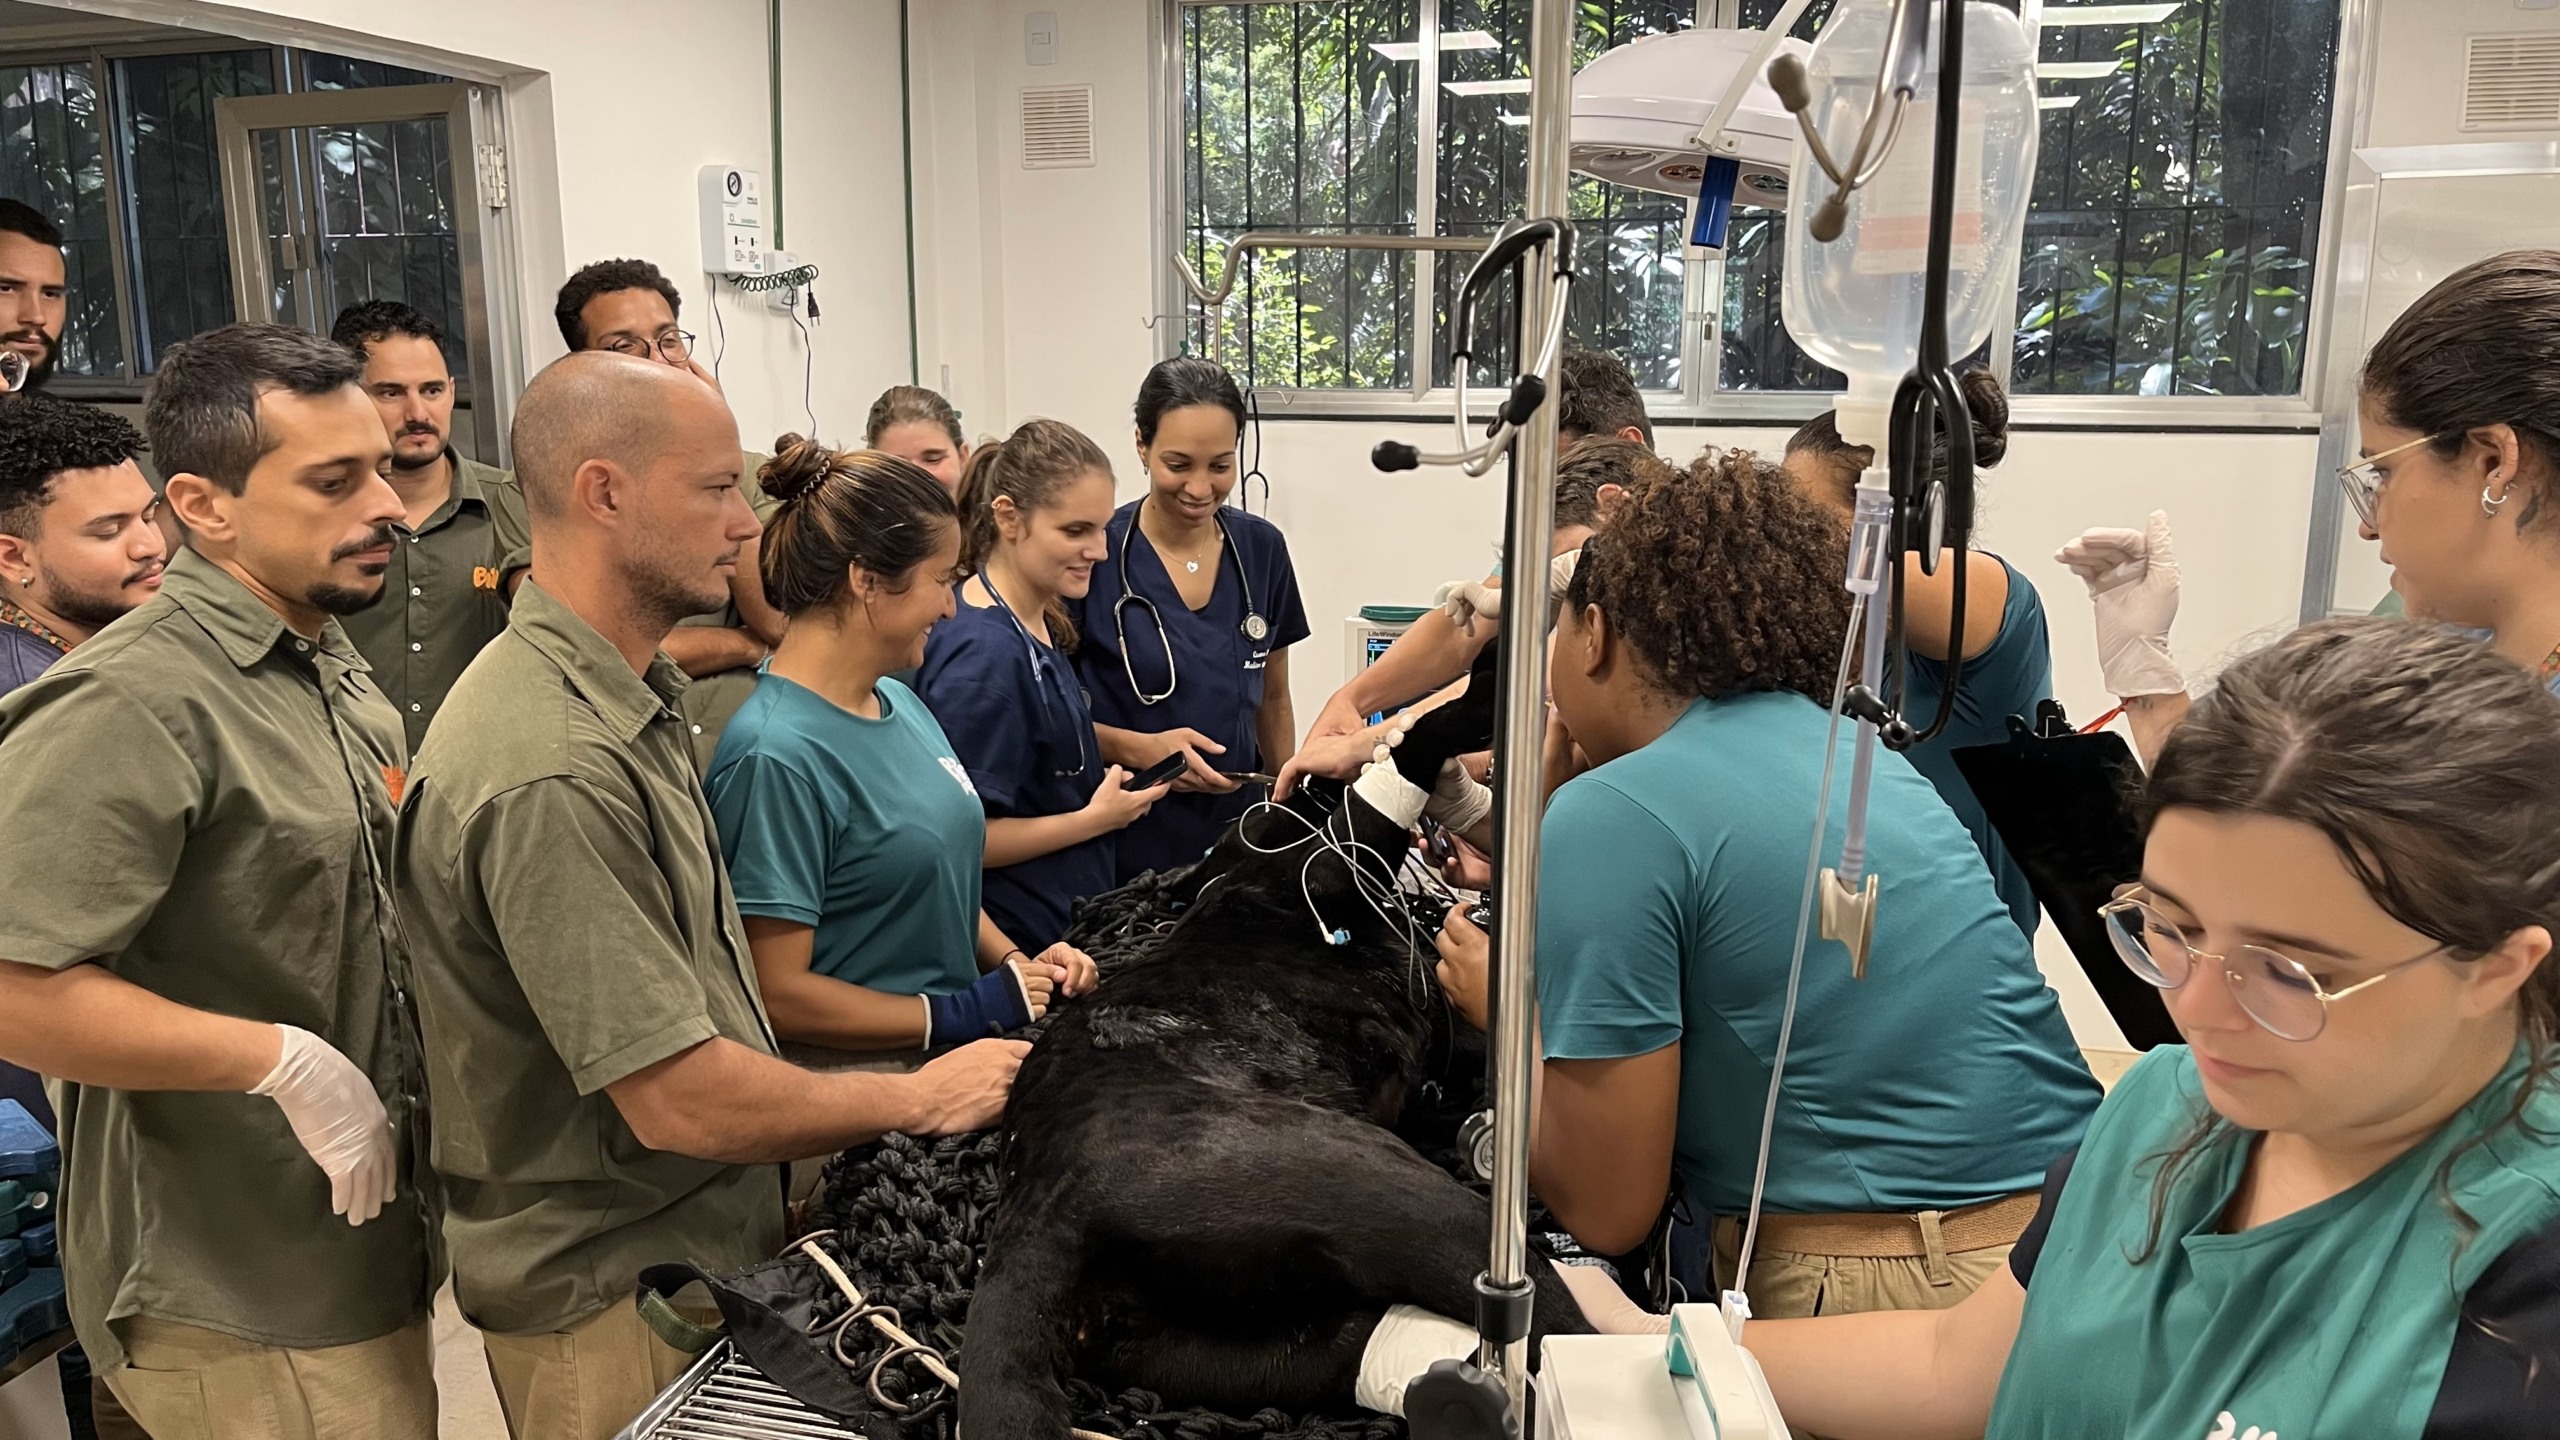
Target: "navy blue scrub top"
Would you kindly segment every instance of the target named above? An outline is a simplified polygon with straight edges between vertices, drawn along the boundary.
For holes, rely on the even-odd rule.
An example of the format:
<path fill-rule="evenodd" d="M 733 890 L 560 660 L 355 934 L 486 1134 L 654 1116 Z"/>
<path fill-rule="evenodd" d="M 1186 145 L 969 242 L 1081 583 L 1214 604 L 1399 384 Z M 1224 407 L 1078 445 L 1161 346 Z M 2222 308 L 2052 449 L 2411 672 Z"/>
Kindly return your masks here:
<path fill-rule="evenodd" d="M 1096 749 L 1090 711 L 1072 663 L 1056 649 L 1038 642 L 1001 606 L 980 607 L 958 598 L 955 615 L 933 627 L 919 674 L 919 692 L 967 771 L 989 818 L 1031 818 L 1075 812 L 1088 803 L 1106 768 Z M 984 870 L 982 908 L 1015 944 L 1034 953 L 1066 936 L 1074 901 L 1113 889 L 1114 837 L 1107 835 L 1011 866 Z"/>
<path fill-rule="evenodd" d="M 1163 560 L 1136 523 L 1140 502 L 1133 501 L 1116 511 L 1108 531 L 1112 556 L 1096 568 L 1088 597 L 1072 604 L 1082 641 L 1075 657 L 1097 724 L 1150 733 L 1190 727 L 1225 747 L 1225 754 L 1202 757 L 1227 773 L 1267 770 L 1258 749 L 1256 727 L 1270 654 L 1308 637 L 1310 631 L 1285 539 L 1270 521 L 1229 507 L 1218 512 L 1234 548 L 1221 547 L 1219 572 L 1207 605 L 1196 612 L 1185 605 Z M 1143 872 L 1182 867 L 1202 858 L 1229 822 L 1268 792 L 1246 786 L 1226 795 L 1171 793 L 1117 837 L 1117 881 L 1125 883 Z M 1141 603 L 1120 607 L 1127 634 L 1113 621 L 1125 571 L 1128 585 L 1162 615 L 1162 633 Z M 1248 580 L 1254 592 L 1254 608 L 1269 627 L 1260 642 L 1246 638 L 1244 595 Z M 1167 641 L 1174 665 L 1173 694 L 1154 705 L 1141 704 L 1137 694 L 1162 695 L 1168 687 Z"/>
<path fill-rule="evenodd" d="M 2003 903 L 2032 943 L 2042 915 L 2030 882 L 1997 833 L 1953 756 L 1957 748 L 2006 743 L 2008 717 L 2015 715 L 2034 722 L 2039 702 L 2052 698 L 2050 647 L 2045 613 L 2034 585 L 2002 559 L 2009 583 L 2000 628 L 1983 654 L 1966 659 L 1949 726 L 1930 742 L 1912 748 L 1907 758 L 1929 778 L 1972 835 L 1989 869 Z M 1911 658 L 1905 713 L 1915 727 L 1924 729 L 1935 717 L 1945 687 L 1946 665 L 1915 654 Z"/>

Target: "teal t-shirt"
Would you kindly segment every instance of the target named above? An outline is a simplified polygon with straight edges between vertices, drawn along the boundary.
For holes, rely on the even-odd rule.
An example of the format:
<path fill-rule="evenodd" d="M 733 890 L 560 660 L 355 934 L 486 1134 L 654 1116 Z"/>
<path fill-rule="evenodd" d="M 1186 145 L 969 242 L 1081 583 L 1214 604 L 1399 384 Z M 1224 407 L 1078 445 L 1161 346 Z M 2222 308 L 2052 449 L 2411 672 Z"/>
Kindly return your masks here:
<path fill-rule="evenodd" d="M 1982 653 L 1965 660 L 1949 724 L 1936 738 L 1909 751 L 1909 759 L 1932 783 L 1969 832 L 1984 857 L 2002 901 L 2032 944 L 2042 912 L 2028 877 L 2009 852 L 1954 757 L 1957 748 L 2006 743 L 2011 715 L 2035 722 L 2039 702 L 2052 698 L 2050 641 L 2045 611 L 2035 587 L 2004 559 L 1999 562 L 2007 573 L 2007 593 L 1998 634 Z M 1904 715 L 1918 729 L 1933 723 L 1944 693 L 1947 665 L 1915 654 L 1911 659 Z"/>
<path fill-rule="evenodd" d="M 979 975 L 975 955 L 985 832 L 982 806 L 964 769 L 928 708 L 906 687 L 886 677 L 877 686 L 883 717 L 868 720 L 769 670 L 724 730 L 705 783 L 740 912 L 813 926 L 812 970 L 875 990 L 904 995 L 947 993 L 967 988 Z"/>
<path fill-rule="evenodd" d="M 2419 1440 L 2438 1395 L 2465 1293 L 2502 1254 L 2560 1214 L 2560 1105 L 2547 1088 L 2528 1103 L 2529 1130 L 2506 1126 L 2459 1157 L 2451 1174 L 2451 1195 L 2479 1228 L 2466 1238 L 2436 1185 L 2447 1156 L 2503 1116 L 2524 1068 L 2524 1054 L 2436 1134 L 2349 1191 L 2248 1232 L 2225 1233 L 2222 1221 L 2244 1173 L 2249 1147 L 2229 1131 L 2167 1194 L 2155 1253 L 2135 1264 L 2149 1235 L 2155 1157 L 2179 1144 L 2205 1107 L 2188 1048 L 2164 1045 L 2151 1051 L 2116 1087 L 2092 1123 L 2053 1214 L 1994 1406 L 1988 1440 L 2184 1440 L 2254 1434 L 2292 1440 Z"/>
<path fill-rule="evenodd" d="M 1827 712 L 1801 695 L 1765 693 L 1696 702 L 1655 742 L 1576 778 L 1558 790 L 1541 827 L 1537 973 L 1545 1054 L 1554 1059 L 1619 1058 L 1682 1044 L 1675 1168 L 1689 1195 L 1718 1215 L 1746 1211 L 1821 774 Z M 1853 981 L 1844 947 L 1816 936 L 1809 946 L 1768 1175 L 1768 1209 L 1803 1214 L 1951 1209 L 2038 1187 L 2047 1167 L 2075 1144 L 2100 1095 L 2021 933 L 1998 897 L 1971 838 L 1927 781 L 1900 756 L 1880 751 L 1873 776 L 1867 845 L 1882 888 L 1868 977 Z M 1825 862 L 1836 860 L 1846 814 L 1852 730 L 1844 725 Z"/>

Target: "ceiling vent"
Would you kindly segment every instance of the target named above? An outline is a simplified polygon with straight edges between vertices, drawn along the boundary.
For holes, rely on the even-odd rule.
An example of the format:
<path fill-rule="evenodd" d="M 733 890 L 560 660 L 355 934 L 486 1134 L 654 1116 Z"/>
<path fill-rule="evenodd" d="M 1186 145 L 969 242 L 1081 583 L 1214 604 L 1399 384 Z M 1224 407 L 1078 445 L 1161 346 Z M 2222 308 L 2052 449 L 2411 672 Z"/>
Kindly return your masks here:
<path fill-rule="evenodd" d="M 2468 131 L 2560 130 L 2560 32 L 2472 35 L 2468 40 L 2461 129 Z"/>
<path fill-rule="evenodd" d="M 1021 93 L 1024 169 L 1086 168 L 1094 165 L 1092 105 L 1093 93 L 1091 86 L 1060 86 L 1052 87 L 1026 87 Z"/>

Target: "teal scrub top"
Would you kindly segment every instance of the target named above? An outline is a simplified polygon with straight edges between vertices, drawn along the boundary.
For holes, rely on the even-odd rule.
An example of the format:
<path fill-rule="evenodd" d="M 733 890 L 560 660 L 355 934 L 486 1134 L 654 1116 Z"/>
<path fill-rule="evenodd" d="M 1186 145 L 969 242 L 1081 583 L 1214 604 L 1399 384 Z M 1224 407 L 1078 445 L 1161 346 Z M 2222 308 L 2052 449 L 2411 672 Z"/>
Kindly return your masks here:
<path fill-rule="evenodd" d="M 1999 560 L 2009 580 L 1999 630 L 1985 651 L 1966 660 L 1948 726 L 1938 736 L 1908 752 L 1911 762 L 1928 778 L 1971 834 L 1990 871 L 2004 906 L 2031 942 L 2040 925 L 2041 909 L 2027 875 L 2008 851 L 1953 755 L 1957 748 L 2007 743 L 2011 715 L 2035 722 L 2039 702 L 2052 698 L 2050 642 L 2046 617 L 2037 589 L 2006 560 Z M 1933 722 L 1945 690 L 1946 664 L 1915 655 L 1911 659 L 1904 715 L 1918 729 Z"/>
<path fill-rule="evenodd" d="M 903 995 L 951 993 L 974 984 L 985 822 L 977 793 L 934 717 L 910 689 L 887 677 L 876 686 L 883 716 L 866 719 L 769 670 L 724 730 L 705 783 L 740 912 L 813 926 L 812 971 L 882 992 Z"/>
<path fill-rule="evenodd" d="M 2023 1317 L 1995 1399 L 1988 1440 L 2181 1440 L 2254 1434 L 2291 1440 L 2419 1440 L 2437 1403 L 2465 1293 L 2513 1246 L 2560 1215 L 2560 1101 L 2546 1087 L 2528 1102 L 2525 1127 L 2499 1127 L 2526 1066 L 2522 1047 L 2503 1074 L 2434 1135 L 2355 1187 L 2290 1216 L 2235 1234 L 2221 1224 L 2244 1173 L 2249 1148 L 2230 1130 L 2179 1178 L 2166 1197 L 2155 1253 L 2137 1264 L 2151 1233 L 2154 1158 L 2185 1139 L 2206 1107 L 2190 1050 L 2180 1045 L 2153 1049 L 2122 1079 L 2091 1124 L 2032 1270 Z M 2492 1128 L 2491 1138 L 2460 1153 L 2450 1174 L 2450 1196 L 2478 1227 L 2466 1234 L 2437 1185 L 2448 1156 Z"/>
<path fill-rule="evenodd" d="M 1821 775 L 1827 712 L 1801 694 L 1763 693 L 1694 702 L 1659 740 L 1573 779 L 1557 792 L 1541 827 L 1537 971 L 1545 1054 L 1552 1059 L 1620 1058 L 1682 1045 L 1675 1169 L 1689 1195 L 1718 1215 L 1747 1210 Z M 1900 756 L 1880 751 L 1873 776 L 1867 845 L 1882 891 L 1868 977 L 1853 981 L 1844 947 L 1818 937 L 1809 944 L 1768 1175 L 1768 1210 L 1804 1214 L 1952 1209 L 2038 1188 L 2047 1167 L 2075 1144 L 2100 1095 L 2022 935 L 1999 900 L 1972 840 L 1929 783 Z M 1852 729 L 1843 726 L 1824 863 L 1835 862 L 1846 815 Z"/>

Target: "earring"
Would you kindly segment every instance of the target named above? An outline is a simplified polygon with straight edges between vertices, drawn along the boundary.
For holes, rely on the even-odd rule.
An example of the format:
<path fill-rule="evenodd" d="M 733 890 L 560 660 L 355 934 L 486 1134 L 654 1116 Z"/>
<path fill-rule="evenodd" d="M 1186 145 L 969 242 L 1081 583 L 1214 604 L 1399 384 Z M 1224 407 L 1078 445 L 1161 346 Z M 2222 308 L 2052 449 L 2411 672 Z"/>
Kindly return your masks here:
<path fill-rule="evenodd" d="M 2512 493 L 2495 497 L 2491 496 L 2489 487 L 2485 485 L 2481 494 L 2481 508 L 2484 516 L 2493 520 L 2498 517 L 2500 509 L 2512 497 Z"/>
<path fill-rule="evenodd" d="M 32 588 L 34 577 L 31 575 L 21 577 L 19 582 L 23 588 Z"/>

